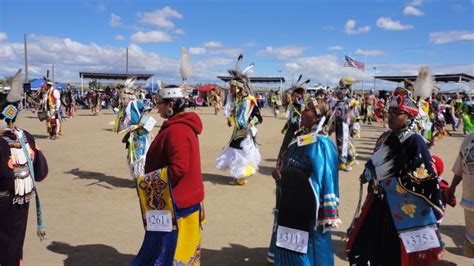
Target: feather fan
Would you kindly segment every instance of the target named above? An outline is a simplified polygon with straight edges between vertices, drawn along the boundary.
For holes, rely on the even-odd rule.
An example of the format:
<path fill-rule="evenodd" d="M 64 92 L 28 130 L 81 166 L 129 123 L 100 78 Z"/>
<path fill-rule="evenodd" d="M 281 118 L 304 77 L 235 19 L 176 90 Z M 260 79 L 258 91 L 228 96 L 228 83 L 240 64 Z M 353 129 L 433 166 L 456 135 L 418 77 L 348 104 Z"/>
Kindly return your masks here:
<path fill-rule="evenodd" d="M 192 71 L 192 67 L 191 62 L 185 48 L 183 47 L 181 50 L 182 59 L 181 62 L 180 71 L 181 77 L 183 81 L 184 82 L 189 79 L 190 76 Z"/>
<path fill-rule="evenodd" d="M 427 67 L 421 67 L 419 71 L 419 74 L 414 84 L 414 97 L 419 97 L 423 99 L 429 98 L 432 94 L 433 89 L 434 85 L 434 81 L 433 77 L 430 72 L 430 69 Z"/>
<path fill-rule="evenodd" d="M 21 83 L 21 75 L 22 69 L 19 69 L 13 79 L 10 86 L 10 91 L 7 96 L 7 101 L 11 103 L 16 102 L 21 100 L 23 96 L 23 89 Z"/>

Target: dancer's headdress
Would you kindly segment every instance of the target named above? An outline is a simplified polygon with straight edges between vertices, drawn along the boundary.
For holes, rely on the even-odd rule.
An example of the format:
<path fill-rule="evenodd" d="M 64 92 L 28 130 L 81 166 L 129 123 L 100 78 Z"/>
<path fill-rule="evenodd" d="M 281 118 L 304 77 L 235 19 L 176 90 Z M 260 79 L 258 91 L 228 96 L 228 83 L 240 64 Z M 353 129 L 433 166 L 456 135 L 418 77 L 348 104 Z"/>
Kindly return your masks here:
<path fill-rule="evenodd" d="M 304 81 L 302 81 L 302 79 L 303 75 L 301 73 L 299 77 L 297 80 L 293 85 L 292 83 L 291 90 L 295 91 L 293 90 L 300 88 L 301 88 L 306 90 L 305 86 L 310 83 L 310 79 L 308 79 Z"/>
<path fill-rule="evenodd" d="M 251 93 L 250 80 L 250 76 L 249 78 L 250 71 L 254 68 L 255 64 L 253 62 L 242 71 L 240 69 L 243 60 L 243 56 L 241 53 L 238 58 L 234 69 L 229 69 L 228 71 L 231 77 L 230 84 L 236 86 L 240 89 L 247 91 L 249 93 Z"/>
<path fill-rule="evenodd" d="M 336 93 L 341 93 L 345 95 L 346 95 L 350 94 L 352 85 L 358 82 L 355 78 L 351 77 L 344 77 L 339 81 L 339 85 L 335 90 Z"/>

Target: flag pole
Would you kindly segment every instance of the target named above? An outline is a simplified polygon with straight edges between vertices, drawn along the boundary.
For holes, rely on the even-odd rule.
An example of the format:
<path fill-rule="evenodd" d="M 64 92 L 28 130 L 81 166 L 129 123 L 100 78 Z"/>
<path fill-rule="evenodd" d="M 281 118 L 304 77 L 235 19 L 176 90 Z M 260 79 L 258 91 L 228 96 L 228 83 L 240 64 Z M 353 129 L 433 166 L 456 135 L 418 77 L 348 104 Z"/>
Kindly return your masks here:
<path fill-rule="evenodd" d="M 365 70 L 367 59 L 367 55 L 365 55 L 364 64 L 364 68 L 363 72 L 364 72 L 362 83 L 362 94 L 365 94 Z"/>

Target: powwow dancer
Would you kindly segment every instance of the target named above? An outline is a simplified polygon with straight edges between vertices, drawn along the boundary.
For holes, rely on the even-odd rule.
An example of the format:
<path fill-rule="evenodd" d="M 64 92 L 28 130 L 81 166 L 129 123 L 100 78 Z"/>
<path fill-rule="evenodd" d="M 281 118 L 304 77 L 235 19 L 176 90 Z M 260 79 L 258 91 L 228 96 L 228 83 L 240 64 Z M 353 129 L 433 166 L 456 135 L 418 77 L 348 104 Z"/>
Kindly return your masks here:
<path fill-rule="evenodd" d="M 416 117 L 419 110 L 416 102 L 408 91 L 402 88 L 396 90 L 390 103 L 389 116 L 389 124 L 390 130 L 382 134 L 377 142 L 372 157 L 366 164 L 365 169 L 360 178 L 362 183 L 369 183 L 368 194 L 361 211 L 357 210 L 358 217 L 354 220 L 349 230 L 349 239 L 346 249 L 351 265 L 408 265 L 431 265 L 440 258 L 442 251 L 440 235 L 438 225 L 443 215 L 445 206 L 442 197 L 438 177 L 433 165 L 433 161 L 424 139 L 414 131 Z M 418 238 L 423 238 L 423 241 L 413 241 Z"/>
<path fill-rule="evenodd" d="M 186 93 L 184 87 L 168 86 L 160 89 L 157 99 L 157 107 L 161 117 L 166 119 L 163 124 L 157 136 L 153 141 L 146 159 L 145 169 L 146 175 L 138 178 L 137 187 L 144 226 L 146 230 L 143 243 L 138 254 L 132 262 L 131 266 L 139 266 L 158 265 L 162 266 L 183 265 L 200 265 L 201 250 L 200 246 L 201 236 L 201 227 L 204 217 L 204 213 L 201 203 L 204 198 L 204 188 L 202 179 L 198 136 L 202 131 L 202 124 L 198 114 L 191 112 L 185 112 Z M 191 69 L 189 60 L 183 56 L 182 66 L 187 69 L 182 72 L 183 81 L 188 77 Z"/>
<path fill-rule="evenodd" d="M 38 148 L 35 143 L 34 137 L 28 132 L 16 127 L 14 124 L 17 118 L 19 102 L 22 98 L 23 89 L 21 85 L 20 71 L 19 69 L 12 82 L 10 91 L 8 95 L 0 94 L 0 265 L 22 265 L 23 251 L 23 247 L 27 225 L 30 200 L 31 202 L 35 197 L 36 203 L 37 225 L 37 234 L 42 241 L 46 235 L 43 216 L 37 188 L 35 182 L 44 180 L 48 173 L 48 169 L 47 162 L 43 154 Z"/>
<path fill-rule="evenodd" d="M 374 94 L 374 90 L 371 90 L 369 94 L 364 97 L 365 113 L 365 115 L 363 121 L 365 123 L 367 122 L 370 126 L 372 123 L 372 121 L 375 121 L 375 110 L 376 98 Z"/>
<path fill-rule="evenodd" d="M 211 92 L 211 97 L 212 105 L 214 108 L 215 115 L 217 115 L 221 109 L 222 105 L 222 102 L 221 97 L 219 91 L 218 93 L 214 87 L 210 92 Z"/>
<path fill-rule="evenodd" d="M 462 180 L 463 186 L 463 192 L 461 201 L 461 205 L 464 209 L 465 223 L 465 237 L 463 245 L 463 252 L 466 257 L 474 258 L 474 166 L 474 133 L 471 133 L 465 137 L 460 149 L 458 156 L 453 166 L 454 177 L 451 185 L 448 190 L 448 195 L 451 200 L 455 198 L 454 194 L 458 185 Z"/>
<path fill-rule="evenodd" d="M 124 143 L 127 150 L 127 161 L 131 176 L 134 180 L 144 174 L 144 167 L 146 155 L 151 141 L 150 133 L 153 129 L 156 122 L 149 114 L 152 109 L 136 99 L 135 92 L 132 87 L 136 78 L 130 78 L 125 83 L 125 87 L 121 96 L 121 107 L 118 113 L 113 131 L 117 133 L 126 133 L 122 141 Z"/>
<path fill-rule="evenodd" d="M 101 103 L 100 94 L 94 89 L 90 91 L 88 97 L 88 103 L 92 113 L 95 116 L 99 114 L 101 107 Z"/>
<path fill-rule="evenodd" d="M 66 114 L 68 118 L 72 118 L 74 115 L 76 111 L 76 106 L 75 101 L 71 87 L 69 84 L 63 96 L 63 97 L 66 109 Z"/>
<path fill-rule="evenodd" d="M 282 131 L 285 135 L 278 155 L 277 162 L 277 168 L 279 160 L 291 141 L 293 140 L 295 132 L 300 129 L 300 125 L 302 112 L 305 108 L 304 102 L 305 100 L 305 90 L 303 86 L 311 81 L 309 79 L 299 84 L 302 77 L 301 74 L 296 84 L 292 86 L 291 101 L 288 106 L 288 118 Z"/>
<path fill-rule="evenodd" d="M 336 149 L 330 137 L 324 134 L 322 130 L 330 107 L 322 100 L 309 100 L 304 104 L 305 108 L 301 117 L 302 130 L 297 133 L 283 156 L 283 162 L 280 168 L 271 173 L 279 185 L 277 192 L 279 198 L 275 212 L 275 222 L 269 256 L 269 262 L 278 265 L 334 265 L 334 262 L 330 230 L 340 223 L 338 207 L 339 203 L 338 174 L 338 158 Z M 287 238 L 289 234 L 298 235 L 302 241 L 295 243 Z"/>
<path fill-rule="evenodd" d="M 355 162 L 355 148 L 350 135 L 351 125 L 350 110 L 348 101 L 351 90 L 351 85 L 356 82 L 354 79 L 347 77 L 340 80 L 340 85 L 336 88 L 335 92 L 337 100 L 333 108 L 332 118 L 330 124 L 334 128 L 336 136 L 336 141 L 339 157 L 339 170 L 349 171 L 352 170 L 352 166 Z"/>
<path fill-rule="evenodd" d="M 280 108 L 282 104 L 281 96 L 280 95 L 278 91 L 274 91 L 271 95 L 270 99 L 271 103 L 271 106 L 275 117 L 278 118 L 280 113 Z"/>
<path fill-rule="evenodd" d="M 48 132 L 51 140 L 55 140 L 55 139 L 59 138 L 62 133 L 62 125 L 61 106 L 61 96 L 59 90 L 55 89 L 53 82 L 45 78 L 46 86 L 46 92 L 44 95 L 44 110 L 47 110 L 48 116 L 46 123 Z"/>
<path fill-rule="evenodd" d="M 232 78 L 230 82 L 230 91 L 232 102 L 226 108 L 225 112 L 228 116 L 228 125 L 231 126 L 234 122 L 234 128 L 229 145 L 223 151 L 217 158 L 216 168 L 220 170 L 229 170 L 234 180 L 229 183 L 232 185 L 244 185 L 248 177 L 254 175 L 258 169 L 261 158 L 255 139 L 257 131 L 256 125 L 262 122 L 262 118 L 255 98 L 251 95 L 251 91 L 247 74 L 249 70 L 253 68 L 254 64 L 250 64 L 246 69 L 240 72 L 240 66 L 243 59 L 242 53 L 238 58 L 235 69 L 228 70 Z M 227 104 L 230 103 L 228 98 Z"/>

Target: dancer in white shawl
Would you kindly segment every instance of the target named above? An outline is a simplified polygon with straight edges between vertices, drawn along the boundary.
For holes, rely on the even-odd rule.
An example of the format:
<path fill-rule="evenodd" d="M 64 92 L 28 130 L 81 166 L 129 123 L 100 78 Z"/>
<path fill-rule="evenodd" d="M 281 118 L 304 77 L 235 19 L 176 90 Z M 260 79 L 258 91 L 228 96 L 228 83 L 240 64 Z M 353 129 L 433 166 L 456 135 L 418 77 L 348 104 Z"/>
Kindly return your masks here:
<path fill-rule="evenodd" d="M 261 159 L 260 154 L 255 139 L 257 130 L 255 126 L 263 121 L 256 100 L 251 94 L 251 90 L 249 83 L 248 72 L 254 67 L 253 63 L 242 71 L 239 70 L 243 59 L 243 55 L 239 55 L 235 68 L 228 71 L 232 78 L 230 82 L 230 92 L 227 98 L 226 105 L 224 109 L 224 113 L 227 117 L 229 126 L 235 125 L 229 144 L 217 158 L 216 168 L 220 170 L 229 170 L 234 180 L 229 184 L 234 185 L 244 185 L 249 177 L 256 173 Z"/>

